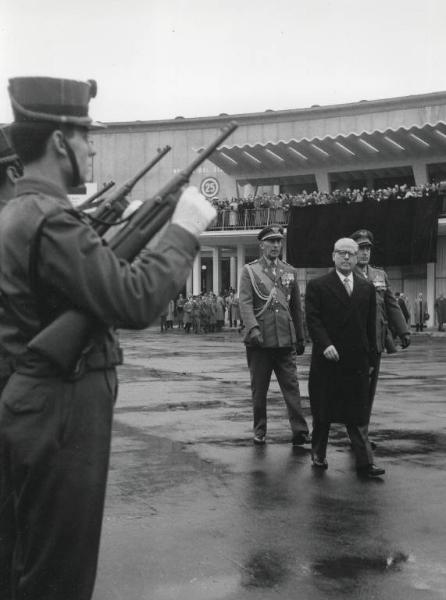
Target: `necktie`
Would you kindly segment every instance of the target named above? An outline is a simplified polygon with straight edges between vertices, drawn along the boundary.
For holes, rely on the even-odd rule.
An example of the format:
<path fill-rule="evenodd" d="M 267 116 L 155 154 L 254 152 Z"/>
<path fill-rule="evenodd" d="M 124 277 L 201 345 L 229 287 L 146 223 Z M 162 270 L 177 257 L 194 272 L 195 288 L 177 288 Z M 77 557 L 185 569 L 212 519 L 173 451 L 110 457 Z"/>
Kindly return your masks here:
<path fill-rule="evenodd" d="M 350 282 L 347 276 L 345 279 L 344 277 L 344 285 L 348 295 L 351 296 L 352 291 L 350 286 Z"/>

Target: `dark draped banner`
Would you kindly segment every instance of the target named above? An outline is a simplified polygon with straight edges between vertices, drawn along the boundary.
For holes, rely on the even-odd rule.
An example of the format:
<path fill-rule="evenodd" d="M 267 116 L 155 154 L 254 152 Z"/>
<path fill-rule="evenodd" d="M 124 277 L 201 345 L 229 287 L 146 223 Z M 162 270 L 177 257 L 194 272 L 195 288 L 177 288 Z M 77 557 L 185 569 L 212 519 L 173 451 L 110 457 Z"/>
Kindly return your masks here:
<path fill-rule="evenodd" d="M 317 205 L 304 207 L 293 207 L 290 212 L 290 217 L 287 232 L 287 261 L 295 267 L 327 267 L 332 265 L 332 252 L 335 241 L 342 237 L 347 237 L 357 229 L 368 229 L 375 235 L 375 242 L 372 257 L 372 264 L 384 266 L 411 265 L 436 261 L 436 251 L 439 214 L 441 210 L 441 198 L 437 194 L 428 198 L 391 199 L 379 202 L 372 201 L 350 204 Z"/>

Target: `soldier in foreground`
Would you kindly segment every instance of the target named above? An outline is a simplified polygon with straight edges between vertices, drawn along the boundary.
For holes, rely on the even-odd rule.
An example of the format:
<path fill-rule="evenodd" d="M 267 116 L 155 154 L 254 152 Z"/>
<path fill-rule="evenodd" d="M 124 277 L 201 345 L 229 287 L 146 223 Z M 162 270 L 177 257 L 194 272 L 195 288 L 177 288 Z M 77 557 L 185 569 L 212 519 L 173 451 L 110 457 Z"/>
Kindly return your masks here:
<path fill-rule="evenodd" d="M 17 198 L 9 203 L 0 216 L 0 289 L 3 307 L 0 317 L 0 348 L 14 359 L 16 367 L 3 392 L 0 410 L 1 493 L 0 504 L 0 597 L 4 600 L 90 600 L 94 586 L 109 458 L 113 407 L 117 392 L 116 366 L 122 360 L 114 331 L 115 327 L 142 329 L 157 319 L 168 301 L 182 289 L 199 247 L 197 239 L 217 213 L 194 188 L 187 188 L 181 196 L 170 223 L 157 246 L 132 265 L 118 258 L 72 208 L 66 190 L 85 181 L 91 149 L 87 133 L 93 122 L 88 115 L 88 102 L 96 93 L 94 82 L 86 83 L 58 78 L 11 78 L 9 89 L 14 115 L 11 131 L 13 144 L 25 167 L 25 176 L 17 183 Z M 73 371 L 67 375 L 37 352 L 28 349 L 28 343 L 63 311 L 75 307 L 93 318 L 90 341 Z"/>
<path fill-rule="evenodd" d="M 267 395 L 272 372 L 274 371 L 286 403 L 292 432 L 292 445 L 301 445 L 310 441 L 308 427 L 302 412 L 296 365 L 296 354 L 303 355 L 305 347 L 299 289 L 295 269 L 278 258 L 282 251 L 283 229 L 278 226 L 271 226 L 263 229 L 258 236 L 262 253 L 261 258 L 243 267 L 240 283 L 239 303 L 241 318 L 244 324 L 247 359 L 251 377 L 251 384 L 254 418 L 254 444 L 264 444 L 266 440 L 267 426 Z"/>

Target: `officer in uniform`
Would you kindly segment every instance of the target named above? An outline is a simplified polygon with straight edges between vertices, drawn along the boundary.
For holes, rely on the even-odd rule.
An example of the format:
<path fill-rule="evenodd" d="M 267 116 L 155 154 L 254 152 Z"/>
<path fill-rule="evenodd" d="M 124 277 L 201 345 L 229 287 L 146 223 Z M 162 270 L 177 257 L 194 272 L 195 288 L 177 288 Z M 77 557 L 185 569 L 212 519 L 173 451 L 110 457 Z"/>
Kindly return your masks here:
<path fill-rule="evenodd" d="M 254 419 L 254 444 L 264 444 L 267 430 L 267 419 L 266 400 L 272 372 L 274 371 L 286 403 L 292 432 L 292 445 L 300 445 L 310 442 L 308 427 L 302 412 L 296 365 L 296 354 L 302 355 L 305 349 L 300 298 L 296 269 L 279 259 L 282 250 L 283 230 L 281 226 L 270 226 L 263 229 L 258 236 L 262 253 L 261 258 L 244 266 L 240 281 L 239 303 L 241 318 L 244 324 L 247 359 L 250 372 Z"/>
<path fill-rule="evenodd" d="M 387 275 L 383 269 L 370 266 L 371 249 L 374 243 L 374 236 L 369 230 L 361 229 L 351 234 L 350 238 L 354 239 L 358 245 L 358 258 L 355 272 L 373 284 L 376 292 L 376 335 L 378 356 L 370 377 L 369 398 L 369 416 L 370 416 L 376 391 L 382 353 L 385 349 L 392 331 L 400 338 L 402 348 L 407 348 L 410 344 L 410 334 L 407 324 L 397 300 L 390 288 Z M 377 445 L 372 442 L 372 447 Z"/>
<path fill-rule="evenodd" d="M 17 180 L 23 173 L 23 168 L 19 159 L 11 144 L 7 126 L 0 129 L 0 211 L 15 194 L 15 184 Z"/>
<path fill-rule="evenodd" d="M 95 83 L 42 77 L 11 78 L 9 90 L 14 116 L 11 132 L 12 142 L 25 167 L 25 176 L 17 182 L 16 196 L 0 214 L 0 349 L 14 358 L 16 366 L 3 391 L 0 408 L 0 597 L 4 600 L 90 600 L 94 586 L 109 458 L 113 407 L 117 393 L 116 366 L 122 361 L 113 328 L 144 328 L 157 319 L 168 301 L 182 289 L 199 247 L 197 239 L 217 213 L 194 188 L 187 188 L 181 195 L 172 219 L 158 245 L 132 265 L 117 258 L 107 245 L 70 205 L 66 190 L 85 181 L 91 149 L 87 130 L 93 125 L 88 113 L 89 100 L 96 95 Z M 35 336 L 65 310 L 73 307 L 89 314 L 95 324 L 91 330 L 91 339 L 75 372 L 64 374 L 56 365 L 26 347 Z"/>

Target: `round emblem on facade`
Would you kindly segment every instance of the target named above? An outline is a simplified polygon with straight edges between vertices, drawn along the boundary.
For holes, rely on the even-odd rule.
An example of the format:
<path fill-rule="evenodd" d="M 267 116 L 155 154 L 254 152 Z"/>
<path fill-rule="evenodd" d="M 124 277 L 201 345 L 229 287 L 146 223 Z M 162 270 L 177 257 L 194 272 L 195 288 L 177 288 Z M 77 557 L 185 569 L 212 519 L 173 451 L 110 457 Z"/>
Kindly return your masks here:
<path fill-rule="evenodd" d="M 208 198 L 213 198 L 218 194 L 220 187 L 219 183 L 217 179 L 213 177 L 207 177 L 202 180 L 200 187 L 200 190 L 203 195 Z"/>

